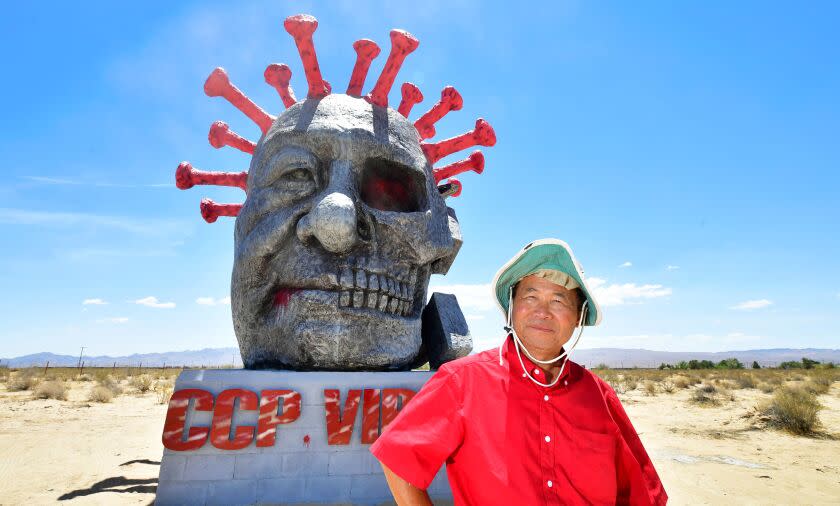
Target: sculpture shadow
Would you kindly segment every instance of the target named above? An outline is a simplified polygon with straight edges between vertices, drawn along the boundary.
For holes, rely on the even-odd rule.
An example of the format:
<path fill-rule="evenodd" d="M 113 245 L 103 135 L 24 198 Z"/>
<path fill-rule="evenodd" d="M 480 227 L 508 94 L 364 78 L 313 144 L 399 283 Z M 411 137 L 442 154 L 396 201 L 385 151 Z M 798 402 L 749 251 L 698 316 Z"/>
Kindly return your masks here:
<path fill-rule="evenodd" d="M 118 476 L 104 479 L 94 484 L 89 488 L 73 490 L 58 497 L 59 501 L 71 500 L 78 497 L 82 497 L 104 492 L 131 493 L 155 493 L 157 488 L 157 478 L 139 479 L 130 479 L 123 476 Z"/>

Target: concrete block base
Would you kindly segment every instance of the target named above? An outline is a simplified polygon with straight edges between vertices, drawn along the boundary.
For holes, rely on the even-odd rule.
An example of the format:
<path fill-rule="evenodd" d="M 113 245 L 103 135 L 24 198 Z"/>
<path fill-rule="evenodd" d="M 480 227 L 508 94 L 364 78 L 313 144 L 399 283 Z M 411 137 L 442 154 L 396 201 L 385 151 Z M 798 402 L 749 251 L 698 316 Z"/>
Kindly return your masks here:
<path fill-rule="evenodd" d="M 189 370 L 181 373 L 177 381 L 166 424 L 169 441 L 192 441 L 195 448 L 184 450 L 165 449 L 161 464 L 156 504 L 274 504 L 363 505 L 394 504 L 379 463 L 369 451 L 372 433 L 374 438 L 381 429 L 373 426 L 380 418 L 373 400 L 381 404 L 380 397 L 369 395 L 374 391 L 382 393 L 389 389 L 419 390 L 431 376 L 431 372 L 310 372 L 231 370 Z M 292 421 L 273 426 L 274 443 L 265 445 L 266 425 L 261 425 L 270 414 L 260 412 L 254 398 L 265 404 L 261 393 L 270 390 L 290 390 L 299 394 L 300 414 Z M 452 496 L 443 467 L 428 490 L 435 504 L 451 504 Z M 339 419 L 334 417 L 329 425 L 324 392 L 328 390 L 339 390 Z M 184 399 L 185 391 L 193 392 L 197 390 L 212 393 L 213 406 L 199 404 L 198 398 Z M 349 441 L 344 445 L 335 427 L 342 421 L 341 434 L 350 431 Z M 227 401 L 220 393 L 237 389 L 235 400 L 227 393 Z M 182 417 L 176 415 L 179 402 L 187 408 Z M 353 406 L 354 390 L 359 405 Z M 363 437 L 363 424 L 368 436 Z"/>

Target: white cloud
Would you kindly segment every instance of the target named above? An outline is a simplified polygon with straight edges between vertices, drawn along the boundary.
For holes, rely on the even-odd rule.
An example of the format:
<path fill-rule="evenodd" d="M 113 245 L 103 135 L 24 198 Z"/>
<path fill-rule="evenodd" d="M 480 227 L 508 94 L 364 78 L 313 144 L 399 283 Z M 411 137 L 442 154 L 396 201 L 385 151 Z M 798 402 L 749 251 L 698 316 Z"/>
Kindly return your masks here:
<path fill-rule="evenodd" d="M 616 284 L 607 285 L 605 280 L 601 278 L 593 277 L 587 279 L 587 283 L 595 298 L 601 306 L 613 306 L 636 302 L 642 299 L 651 299 L 665 297 L 671 295 L 672 289 L 659 284 L 650 284 L 638 285 L 634 283 Z"/>
<path fill-rule="evenodd" d="M 195 302 L 200 305 L 212 306 L 219 305 L 230 305 L 230 298 L 231 297 L 227 296 L 222 298 L 216 299 L 212 297 L 201 297 L 197 298 Z"/>
<path fill-rule="evenodd" d="M 111 317 L 113 318 L 109 318 L 99 319 L 95 321 L 98 323 L 113 323 L 120 324 L 128 322 L 130 320 L 126 317 Z"/>
<path fill-rule="evenodd" d="M 748 300 L 730 307 L 730 309 L 739 310 L 752 310 L 764 308 L 769 306 L 773 304 L 773 302 L 767 299 L 758 299 L 756 300 Z"/>
<path fill-rule="evenodd" d="M 87 299 L 83 300 L 82 304 L 85 305 L 104 305 L 108 304 L 107 302 L 102 299 L 98 298 L 90 298 L 92 299 Z"/>
<path fill-rule="evenodd" d="M 489 311 L 498 308 L 491 293 L 490 283 L 485 284 L 467 284 L 445 285 L 430 285 L 428 292 L 430 297 L 433 292 L 447 293 L 455 295 L 462 310 L 485 311 Z"/>
<path fill-rule="evenodd" d="M 160 302 L 157 298 L 153 296 L 143 298 L 133 301 L 135 304 L 142 305 L 149 307 L 158 308 L 173 308 L 177 305 L 173 302 Z"/>
<path fill-rule="evenodd" d="M 674 265 L 668 265 L 666 268 L 667 271 L 672 271 L 680 269 L 680 266 Z"/>
<path fill-rule="evenodd" d="M 620 265 L 618 266 L 621 268 L 627 268 L 632 266 L 633 265 L 632 262 L 628 261 L 626 261 Z"/>

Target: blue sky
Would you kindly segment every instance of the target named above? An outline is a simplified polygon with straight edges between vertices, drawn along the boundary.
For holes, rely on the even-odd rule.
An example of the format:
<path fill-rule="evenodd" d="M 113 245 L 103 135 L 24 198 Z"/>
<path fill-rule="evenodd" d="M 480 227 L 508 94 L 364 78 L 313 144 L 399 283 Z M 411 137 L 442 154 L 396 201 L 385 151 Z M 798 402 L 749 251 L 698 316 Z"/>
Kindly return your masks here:
<path fill-rule="evenodd" d="M 0 49 L 4 66 L 0 188 L 0 357 L 39 352 L 113 354 L 235 346 L 227 297 L 232 263 L 233 219 L 204 224 L 197 210 L 201 197 L 240 203 L 240 190 L 206 187 L 181 192 L 174 187 L 174 169 L 182 159 L 208 170 L 244 170 L 250 158 L 232 149 L 214 150 L 205 140 L 210 123 L 220 119 L 254 140 L 260 131 L 225 101 L 204 96 L 202 85 L 212 68 L 223 65 L 240 88 L 271 112 L 280 113 L 283 104 L 261 76 L 267 63 L 284 62 L 292 66 L 294 89 L 305 90 L 305 80 L 293 42 L 281 27 L 285 16 L 306 11 L 320 20 L 315 42 L 324 76 L 342 90 L 354 65 L 353 40 L 372 37 L 387 52 L 389 29 L 402 27 L 420 38 L 420 48 L 409 56 L 397 80 L 417 83 L 427 97 L 411 117 L 427 109 L 442 86 L 453 84 L 464 96 L 464 108 L 438 123 L 438 139 L 468 131 L 479 115 L 494 125 L 499 143 L 485 150 L 486 172 L 462 176 L 464 194 L 449 202 L 458 212 L 465 243 L 448 276 L 433 278 L 433 286 L 458 295 L 479 349 L 491 348 L 501 338 L 501 320 L 486 288 L 497 268 L 527 242 L 544 236 L 569 241 L 593 282 L 606 314 L 602 325 L 585 333 L 580 347 L 622 347 L 682 351 L 790 347 L 838 347 L 840 332 L 840 219 L 840 64 L 839 7 L 833 2 L 726 2 L 700 3 L 554 2 L 514 8 L 451 0 L 425 3 L 422 12 L 397 3 L 330 2 L 294 3 L 184 2 L 98 3 L 8 6 L 0 23 Z M 385 58 L 374 61 L 365 91 L 369 90 Z"/>

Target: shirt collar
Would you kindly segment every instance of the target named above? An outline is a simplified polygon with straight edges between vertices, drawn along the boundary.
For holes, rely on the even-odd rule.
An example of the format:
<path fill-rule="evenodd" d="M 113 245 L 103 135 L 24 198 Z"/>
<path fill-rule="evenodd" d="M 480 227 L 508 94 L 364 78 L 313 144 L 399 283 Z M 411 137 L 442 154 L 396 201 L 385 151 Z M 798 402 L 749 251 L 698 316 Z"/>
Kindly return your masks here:
<path fill-rule="evenodd" d="M 509 333 L 503 345 L 502 353 L 504 358 L 507 362 L 510 374 L 532 384 L 532 381 L 525 376 L 516 351 L 513 338 Z M 520 349 L 522 361 L 530 374 L 540 382 L 545 383 L 545 373 Z M 551 388 L 557 388 L 564 385 L 564 380 L 569 381 L 574 362 L 565 357 L 555 364 L 562 366 L 563 362 L 568 362 L 561 373 L 561 379 Z M 561 348 L 561 354 L 565 349 Z"/>

